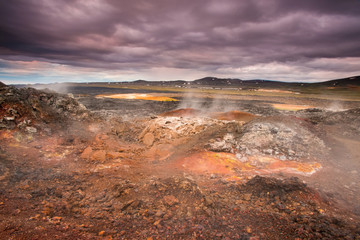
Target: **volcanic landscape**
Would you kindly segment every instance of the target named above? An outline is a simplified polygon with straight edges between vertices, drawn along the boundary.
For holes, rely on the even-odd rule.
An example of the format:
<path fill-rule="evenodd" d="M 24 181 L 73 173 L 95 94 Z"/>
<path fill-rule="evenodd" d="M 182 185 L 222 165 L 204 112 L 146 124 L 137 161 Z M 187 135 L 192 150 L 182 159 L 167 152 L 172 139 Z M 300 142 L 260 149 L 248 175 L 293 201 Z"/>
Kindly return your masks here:
<path fill-rule="evenodd" d="M 360 76 L 314 84 L 284 83 L 256 80 L 248 82 L 234 79 L 217 79 L 209 77 L 190 82 L 180 81 L 171 82 L 81 83 L 21 86 L 0 85 L 0 239 L 242 239 L 360 239 Z"/>

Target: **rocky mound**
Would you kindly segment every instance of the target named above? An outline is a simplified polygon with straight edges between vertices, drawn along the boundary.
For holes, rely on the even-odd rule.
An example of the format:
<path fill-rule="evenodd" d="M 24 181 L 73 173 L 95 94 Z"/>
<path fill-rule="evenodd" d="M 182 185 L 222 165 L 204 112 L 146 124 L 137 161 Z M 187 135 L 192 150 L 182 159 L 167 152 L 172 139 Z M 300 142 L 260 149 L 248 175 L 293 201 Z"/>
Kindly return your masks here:
<path fill-rule="evenodd" d="M 334 129 L 339 135 L 358 138 L 360 134 L 360 108 L 356 108 L 350 109 L 343 111 L 328 111 L 321 109 L 313 108 L 299 111 L 295 114 L 299 117 L 305 119 L 309 122 L 322 128 L 328 129 L 329 127 Z"/>
<path fill-rule="evenodd" d="M 360 134 L 360 108 L 354 108 L 356 109 L 345 110 L 347 111 L 335 112 L 331 113 L 325 118 L 323 123 L 329 125 L 333 125 L 337 126 L 342 129 L 341 130 L 342 134 L 344 135 L 353 136 L 351 135 L 359 136 Z"/>
<path fill-rule="evenodd" d="M 84 119 L 88 117 L 88 112 L 84 106 L 76 101 L 73 97 L 48 91 L 41 91 L 31 88 L 22 88 L 20 89 L 2 84 L 0 84 L 0 129 L 24 129 L 29 132 L 36 132 L 41 124 L 55 124 L 62 125 L 67 119 L 78 120 Z"/>
<path fill-rule="evenodd" d="M 263 154 L 277 156 L 282 160 L 302 159 L 314 157 L 322 159 L 326 155 L 327 149 L 323 140 L 318 137 L 314 132 L 313 126 L 298 118 L 284 116 L 283 118 L 276 117 L 260 118 L 244 125 L 239 136 L 230 133 L 226 135 L 221 139 L 212 140 L 207 146 L 208 149 L 214 151 L 222 151 L 238 153 L 239 157 L 245 157 L 249 155 Z"/>
<path fill-rule="evenodd" d="M 160 117 L 151 120 L 147 126 L 142 132 L 139 136 L 143 143 L 149 146 L 153 145 L 154 142 L 169 143 L 176 141 L 183 140 L 188 137 L 196 135 L 206 130 L 214 127 L 219 128 L 225 127 L 232 124 L 228 122 L 210 118 L 192 117 L 194 118 L 168 117 Z"/>
<path fill-rule="evenodd" d="M 289 119 L 286 121 L 276 118 L 269 118 L 259 121 L 255 121 L 245 126 L 242 134 L 238 141 L 238 149 L 247 152 L 261 152 L 267 154 L 274 155 L 287 156 L 295 158 L 323 157 L 327 150 L 323 141 L 310 130 L 311 126 L 306 125 L 303 121 L 295 118 Z"/>
<path fill-rule="evenodd" d="M 247 122 L 256 118 L 256 116 L 250 113 L 238 111 L 234 110 L 234 111 L 225 112 L 221 113 L 216 113 L 210 114 L 210 116 L 219 120 L 224 120 L 233 121 L 231 120 L 239 121 L 243 121 Z"/>

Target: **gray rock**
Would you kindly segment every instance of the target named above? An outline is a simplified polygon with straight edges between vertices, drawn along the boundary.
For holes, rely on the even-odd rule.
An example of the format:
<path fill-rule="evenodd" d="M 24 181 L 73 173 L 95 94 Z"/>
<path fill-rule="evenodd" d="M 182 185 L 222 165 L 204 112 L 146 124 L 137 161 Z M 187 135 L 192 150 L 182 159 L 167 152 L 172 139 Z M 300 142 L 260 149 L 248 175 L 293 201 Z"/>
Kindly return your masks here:
<path fill-rule="evenodd" d="M 257 149 L 252 149 L 252 154 L 257 154 L 261 152 Z"/>
<path fill-rule="evenodd" d="M 4 120 L 9 121 L 14 121 L 15 119 L 15 117 L 13 116 L 9 117 L 4 117 Z"/>
<path fill-rule="evenodd" d="M 294 151 L 290 149 L 289 148 L 288 153 L 290 156 L 294 156 L 296 154 L 295 151 Z"/>
<path fill-rule="evenodd" d="M 273 152 L 273 150 L 271 149 L 267 149 L 263 151 L 265 153 L 271 155 Z"/>
<path fill-rule="evenodd" d="M 37 131 L 38 130 L 34 127 L 26 127 L 25 130 L 26 132 L 31 133 L 36 133 Z"/>
<path fill-rule="evenodd" d="M 299 158 L 308 154 L 320 158 L 322 158 L 328 154 L 328 151 L 324 141 L 318 137 L 310 125 L 305 124 L 299 120 L 280 118 L 275 118 L 261 119 L 247 123 L 243 128 L 242 135 L 235 139 L 237 145 L 237 149 L 244 151 L 247 155 L 258 154 L 256 149 L 260 149 L 262 153 L 272 155 L 287 155 L 293 158 Z"/>

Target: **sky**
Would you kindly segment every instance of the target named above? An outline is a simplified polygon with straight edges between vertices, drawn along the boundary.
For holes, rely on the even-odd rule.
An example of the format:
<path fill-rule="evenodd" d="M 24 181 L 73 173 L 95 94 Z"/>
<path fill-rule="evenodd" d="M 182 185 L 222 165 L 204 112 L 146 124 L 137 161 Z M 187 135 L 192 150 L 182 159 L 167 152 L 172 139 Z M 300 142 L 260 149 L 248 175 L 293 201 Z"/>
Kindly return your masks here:
<path fill-rule="evenodd" d="M 186 0 L 10 0 L 0 1 L 0 81 L 8 84 L 27 83 L 114 81 L 128 81 L 143 79 L 152 81 L 169 80 L 193 80 L 208 76 L 247 79 L 266 79 L 284 81 L 315 82 L 360 75 L 360 0 Z"/>

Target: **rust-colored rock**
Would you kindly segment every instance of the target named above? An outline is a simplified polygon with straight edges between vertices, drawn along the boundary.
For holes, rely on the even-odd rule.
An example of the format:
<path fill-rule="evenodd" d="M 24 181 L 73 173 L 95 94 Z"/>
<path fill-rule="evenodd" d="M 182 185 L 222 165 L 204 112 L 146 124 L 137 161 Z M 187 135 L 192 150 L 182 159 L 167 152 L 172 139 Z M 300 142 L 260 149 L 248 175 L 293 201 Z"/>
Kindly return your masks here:
<path fill-rule="evenodd" d="M 148 146 L 149 146 L 153 145 L 155 138 L 153 134 L 152 133 L 148 133 L 144 135 L 143 139 L 143 143 Z"/>
<path fill-rule="evenodd" d="M 105 162 L 106 158 L 106 151 L 102 150 L 96 150 L 98 151 L 94 151 L 91 157 L 91 160 L 98 162 Z"/>
<path fill-rule="evenodd" d="M 238 111 L 233 110 L 235 111 L 224 112 L 214 113 L 211 114 L 211 117 L 215 118 L 219 120 L 223 120 L 232 121 L 230 120 L 242 121 L 247 122 L 253 120 L 257 116 L 250 113 Z"/>
<path fill-rule="evenodd" d="M 81 158 L 84 159 L 90 159 L 91 156 L 93 152 L 92 148 L 89 146 L 86 148 L 85 148 L 81 155 Z"/>
<path fill-rule="evenodd" d="M 118 152 L 111 151 L 106 153 L 106 158 L 111 159 L 116 159 L 124 157 L 125 154 L 126 156 L 126 154 Z"/>
<path fill-rule="evenodd" d="M 163 199 L 166 205 L 167 204 L 168 206 L 172 206 L 175 205 L 179 203 L 179 201 L 175 196 L 171 195 L 168 195 L 163 198 Z"/>

